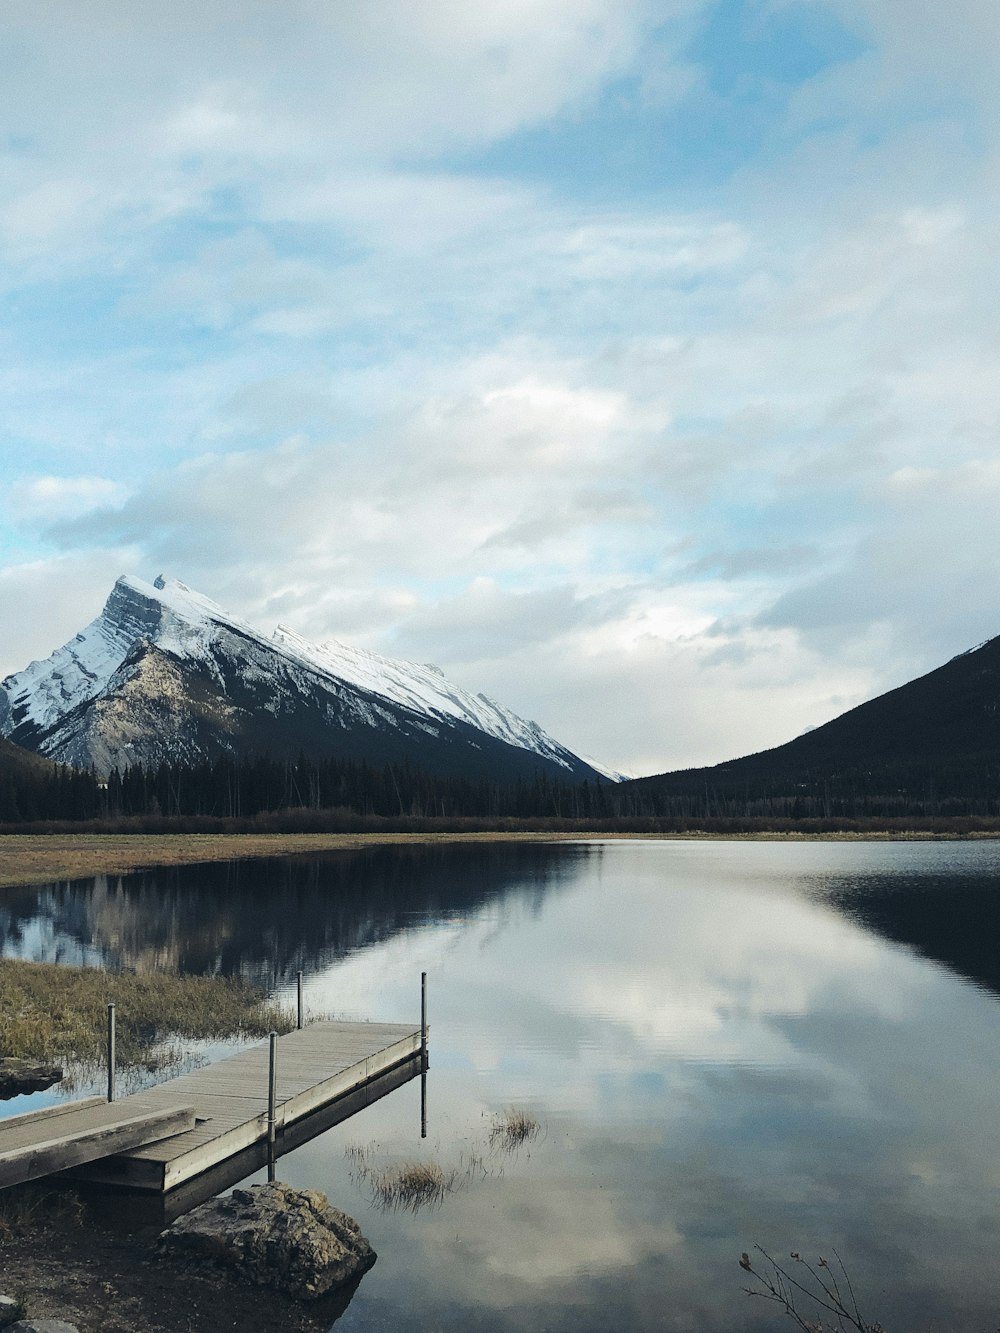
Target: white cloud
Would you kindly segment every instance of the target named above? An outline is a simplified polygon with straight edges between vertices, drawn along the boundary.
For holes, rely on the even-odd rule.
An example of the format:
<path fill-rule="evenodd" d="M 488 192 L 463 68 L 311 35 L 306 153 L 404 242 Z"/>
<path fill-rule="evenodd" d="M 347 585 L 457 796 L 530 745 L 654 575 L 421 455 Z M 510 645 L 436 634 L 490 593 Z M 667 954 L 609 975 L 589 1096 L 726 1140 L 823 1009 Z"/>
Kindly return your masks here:
<path fill-rule="evenodd" d="M 115 575 L 93 552 L 133 551 L 136 573 L 173 572 L 248 615 L 291 619 L 305 634 L 353 636 L 378 648 L 423 651 L 605 761 L 640 770 L 722 757 L 776 741 L 992 632 L 998 555 L 989 535 L 1000 409 L 993 268 L 998 160 L 991 76 L 996 7 L 966 0 L 945 20 L 932 6 L 828 0 L 868 47 L 788 90 L 787 110 L 727 143 L 718 160 L 676 182 L 655 170 L 619 190 L 614 172 L 647 142 L 702 133 L 710 160 L 715 130 L 695 113 L 738 116 L 684 49 L 709 0 L 534 0 L 496 7 L 380 0 L 368 7 L 181 2 L 167 10 L 55 4 L 44 15 L 19 0 L 9 6 L 0 180 L 3 391 L 12 569 L 54 570 L 53 548 Z M 610 165 L 609 182 L 570 169 L 573 154 Z M 66 602 L 67 621 L 48 649 L 80 627 Z"/>
<path fill-rule="evenodd" d="M 100 611 L 117 576 L 129 569 L 137 558 L 136 550 L 86 552 L 0 568 L 0 605 L 3 609 L 4 633 L 0 650 L 0 678 L 12 672 L 21 670 L 33 660 L 44 660 L 56 648 L 91 621 Z"/>
<path fill-rule="evenodd" d="M 44 526 L 58 521 L 75 518 L 90 511 L 109 509 L 121 506 L 127 497 L 127 489 L 122 485 L 106 478 L 90 476 L 38 476 L 20 479 L 10 487 L 10 502 L 17 522 L 33 522 Z"/>

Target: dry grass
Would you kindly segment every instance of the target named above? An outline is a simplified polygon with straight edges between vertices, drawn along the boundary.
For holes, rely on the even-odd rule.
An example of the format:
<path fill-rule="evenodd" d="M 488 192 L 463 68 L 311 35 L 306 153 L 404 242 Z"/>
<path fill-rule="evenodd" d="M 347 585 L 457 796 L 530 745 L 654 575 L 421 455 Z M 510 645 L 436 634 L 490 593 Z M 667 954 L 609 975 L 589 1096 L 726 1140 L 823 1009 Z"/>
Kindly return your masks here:
<path fill-rule="evenodd" d="M 421 1163 L 413 1162 L 387 1168 L 369 1175 L 369 1183 L 376 1203 L 382 1208 L 415 1212 L 426 1206 L 439 1203 L 454 1186 L 454 1172 L 446 1172 L 437 1163 Z"/>
<path fill-rule="evenodd" d="M 55 1189 L 48 1185 L 31 1182 L 4 1189 L 0 1194 L 0 1242 L 42 1232 L 47 1225 L 82 1226 L 85 1219 L 85 1211 L 81 1199 L 73 1191 Z"/>
<path fill-rule="evenodd" d="M 512 1108 L 496 1116 L 488 1136 L 489 1147 L 495 1152 L 514 1152 L 527 1143 L 533 1142 L 541 1132 L 541 1123 L 528 1112 Z"/>
<path fill-rule="evenodd" d="M 728 833 L 681 832 L 537 831 L 518 832 L 318 834 L 90 834 L 0 835 L 0 888 L 107 874 L 120 874 L 149 867 L 355 849 L 378 845 L 409 845 L 473 842 L 652 839 L 765 841 L 922 839 L 936 836 L 913 831 L 904 834 L 864 833 L 799 834 L 786 832 Z M 995 832 L 988 833 L 951 836 L 996 836 Z"/>
<path fill-rule="evenodd" d="M 477 842 L 577 840 L 588 837 L 605 839 L 614 834 L 529 832 L 316 834 L 57 834 L 38 835 L 0 834 L 0 888 L 108 874 L 122 874 L 145 868 L 343 850 L 356 850 L 378 845 L 422 845 Z"/>
<path fill-rule="evenodd" d="M 440 1203 L 459 1181 L 460 1173 L 455 1170 L 446 1170 L 435 1162 L 409 1162 L 379 1166 L 375 1166 L 376 1147 L 354 1144 L 345 1148 L 345 1155 L 351 1164 L 351 1172 L 357 1183 L 367 1186 L 373 1206 L 385 1210 L 401 1210 L 415 1213 L 424 1207 Z"/>
<path fill-rule="evenodd" d="M 211 977 L 180 977 L 157 974 L 116 974 L 96 969 L 0 959 L 0 1055 L 90 1065 L 105 1060 L 107 1003 L 116 1004 L 116 1042 L 119 1067 L 150 1070 L 176 1062 L 184 1054 L 167 1039 L 224 1039 L 239 1035 L 259 1037 L 271 1030 L 288 1031 L 294 1023 L 286 1011 L 265 1001 L 261 993 L 238 979 Z"/>
<path fill-rule="evenodd" d="M 527 1112 L 511 1109 L 495 1116 L 485 1144 L 473 1144 L 464 1150 L 457 1166 L 445 1167 L 436 1162 L 410 1162 L 378 1164 L 379 1144 L 351 1144 L 344 1150 L 355 1182 L 367 1188 L 373 1205 L 379 1209 L 416 1212 L 427 1206 L 439 1205 L 448 1194 L 467 1186 L 475 1180 L 501 1176 L 505 1173 L 500 1156 L 515 1152 L 522 1146 L 537 1139 L 542 1130 L 541 1122 Z"/>
<path fill-rule="evenodd" d="M 243 834 L 91 834 L 16 835 L 0 835 L 0 887 L 5 887 L 106 874 L 117 874 L 157 866 L 189 864 L 336 850 L 351 850 L 378 843 L 409 843 L 453 840 L 443 835 Z"/>

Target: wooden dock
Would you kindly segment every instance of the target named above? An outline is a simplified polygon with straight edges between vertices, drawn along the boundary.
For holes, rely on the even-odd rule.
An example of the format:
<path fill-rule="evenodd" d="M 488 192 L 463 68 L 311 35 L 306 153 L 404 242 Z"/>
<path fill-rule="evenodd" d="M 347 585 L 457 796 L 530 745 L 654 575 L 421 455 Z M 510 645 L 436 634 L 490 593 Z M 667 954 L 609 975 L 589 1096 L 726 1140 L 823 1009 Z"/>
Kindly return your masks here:
<path fill-rule="evenodd" d="M 113 1103 L 94 1098 L 77 1105 L 72 1103 L 0 1121 L 0 1189 L 42 1178 L 58 1170 L 93 1161 L 114 1152 L 123 1151 L 196 1128 L 196 1116 L 193 1106 L 151 1105 L 139 1097 Z"/>
<path fill-rule="evenodd" d="M 203 1176 L 215 1179 L 250 1161 L 249 1170 L 256 1169 L 256 1157 L 269 1147 L 268 1099 L 269 1047 L 266 1041 L 206 1067 L 109 1104 L 59 1108 L 16 1118 L 17 1144 L 0 1119 L 0 1161 L 2 1165 L 8 1133 L 12 1150 L 31 1151 L 30 1126 L 35 1121 L 36 1148 L 44 1144 L 44 1157 L 35 1157 L 34 1176 L 64 1170 L 75 1179 L 165 1193 Z M 421 1071 L 425 1063 L 421 1028 L 371 1023 L 318 1022 L 280 1037 L 276 1040 L 275 1157 L 303 1138 L 291 1128 L 316 1124 L 315 1132 L 353 1113 Z M 120 1146 L 109 1139 L 101 1151 L 89 1150 L 83 1158 L 69 1146 L 85 1117 L 126 1122 L 145 1116 L 144 1138 Z M 184 1116 L 163 1133 L 155 1117 Z M 35 1169 L 44 1159 L 47 1171 Z"/>

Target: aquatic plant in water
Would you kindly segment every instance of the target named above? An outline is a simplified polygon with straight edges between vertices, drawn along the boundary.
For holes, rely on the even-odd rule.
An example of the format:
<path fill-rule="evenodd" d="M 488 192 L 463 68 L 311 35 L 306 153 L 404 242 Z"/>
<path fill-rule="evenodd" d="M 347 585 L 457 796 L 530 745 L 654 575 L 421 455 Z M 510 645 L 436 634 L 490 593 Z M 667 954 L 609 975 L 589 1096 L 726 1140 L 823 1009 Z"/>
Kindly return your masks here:
<path fill-rule="evenodd" d="M 446 1167 L 437 1162 L 406 1162 L 377 1165 L 378 1145 L 350 1144 L 345 1150 L 352 1176 L 358 1184 L 367 1187 L 374 1206 L 383 1209 L 416 1212 L 424 1207 L 439 1205 L 447 1195 L 477 1179 L 503 1175 L 504 1168 L 495 1161 L 498 1155 L 514 1152 L 524 1144 L 535 1140 L 541 1132 L 541 1122 L 527 1112 L 509 1110 L 496 1116 L 487 1136 L 486 1145 L 471 1145 L 462 1153 L 458 1166 Z"/>
<path fill-rule="evenodd" d="M 541 1132 L 541 1122 L 525 1110 L 510 1109 L 495 1117 L 487 1140 L 492 1151 L 513 1152 L 525 1144 L 534 1141 Z"/>

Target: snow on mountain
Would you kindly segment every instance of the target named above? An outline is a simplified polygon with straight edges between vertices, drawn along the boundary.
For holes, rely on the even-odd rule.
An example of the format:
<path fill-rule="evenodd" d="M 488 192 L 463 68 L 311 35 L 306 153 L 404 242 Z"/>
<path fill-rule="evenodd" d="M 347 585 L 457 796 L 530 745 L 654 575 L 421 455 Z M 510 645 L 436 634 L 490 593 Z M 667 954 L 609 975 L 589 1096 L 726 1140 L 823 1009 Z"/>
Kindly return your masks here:
<path fill-rule="evenodd" d="M 397 661 L 338 643 L 314 644 L 282 626 L 269 637 L 177 580 L 158 578 L 153 584 L 125 575 L 118 580 L 101 614 L 69 643 L 0 683 L 0 733 L 57 759 L 107 769 L 116 764 L 172 758 L 190 760 L 217 752 L 290 750 L 296 745 L 359 757 L 412 759 L 415 764 L 461 771 L 519 772 L 529 757 L 569 778 L 600 775 L 619 778 L 567 750 L 538 726 L 485 697 L 456 687 L 434 666 Z"/>
<path fill-rule="evenodd" d="M 543 755 L 568 769 L 567 750 L 549 737 L 537 723 L 523 719 L 482 694 L 473 695 L 448 681 L 438 666 L 386 658 L 375 653 L 336 642 L 313 644 L 286 627 L 278 625 L 272 641 L 291 656 L 323 674 L 392 700 L 433 719 L 454 719 L 468 724 L 507 743 Z"/>
<path fill-rule="evenodd" d="M 178 655 L 188 655 L 204 644 L 214 611 L 216 620 L 229 620 L 218 606 L 179 583 L 158 578 L 154 585 L 124 576 L 118 580 L 101 614 L 70 641 L 46 659 L 6 678 L 0 685 L 6 696 L 7 714 L 0 694 L 0 732 L 11 734 L 10 717 L 45 731 L 71 711 L 99 696 L 138 640 L 155 637 L 166 650 L 183 649 Z"/>

